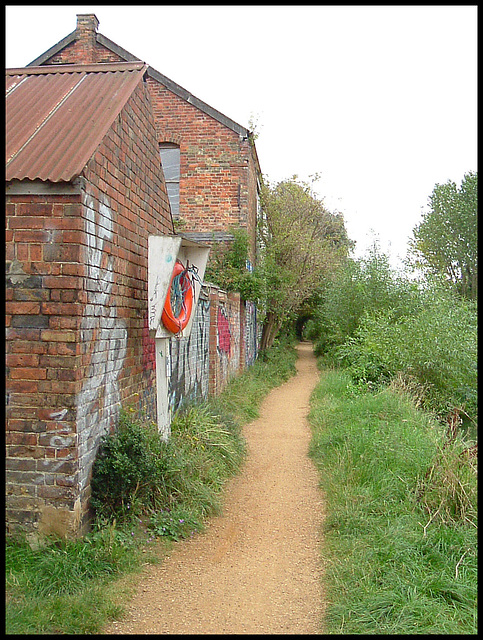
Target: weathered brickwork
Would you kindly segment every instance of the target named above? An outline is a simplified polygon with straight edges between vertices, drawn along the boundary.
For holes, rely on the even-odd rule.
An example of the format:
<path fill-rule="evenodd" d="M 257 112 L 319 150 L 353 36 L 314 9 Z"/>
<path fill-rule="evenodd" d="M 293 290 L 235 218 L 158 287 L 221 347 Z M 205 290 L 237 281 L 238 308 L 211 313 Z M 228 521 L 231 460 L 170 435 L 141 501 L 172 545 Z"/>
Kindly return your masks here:
<path fill-rule="evenodd" d="M 249 139 L 226 126 L 175 93 L 161 83 L 159 79 L 150 76 L 147 80 L 155 116 L 158 144 L 168 142 L 179 145 L 181 161 L 180 172 L 180 218 L 183 232 L 208 234 L 206 241 L 210 242 L 211 232 L 228 232 L 232 225 L 247 228 L 250 240 L 250 259 L 254 265 L 256 260 L 257 190 L 257 166 L 256 153 Z M 104 46 L 96 40 L 97 20 L 94 15 L 79 15 L 75 40 L 50 57 L 44 64 L 123 62 L 126 58 Z"/>
<path fill-rule="evenodd" d="M 147 323 L 147 236 L 174 233 L 158 147 L 165 141 L 179 145 L 181 154 L 180 213 L 184 232 L 206 234 L 229 231 L 231 225 L 247 227 L 251 241 L 251 260 L 255 261 L 258 167 L 252 142 L 148 75 L 135 90 L 82 172 L 81 180 L 64 193 L 44 187 L 43 195 L 9 194 L 6 199 L 6 294 L 7 408 L 6 463 L 7 521 L 10 527 L 64 535 L 81 532 L 89 518 L 90 475 L 101 436 L 115 426 L 121 406 L 131 406 L 135 417 L 157 418 L 155 341 Z M 220 394 L 230 378 L 255 361 L 257 341 L 256 306 L 211 285 L 203 286 L 189 338 L 170 340 L 168 403 L 174 413 L 185 401 Z M 78 16 L 76 38 L 42 64 L 120 62 L 127 58 L 102 45 L 96 37 L 97 19 L 92 14 Z"/>
<path fill-rule="evenodd" d="M 18 196 L 7 197 L 6 214 L 6 254 L 7 268 L 6 291 L 6 420 L 6 458 L 7 518 L 22 523 L 32 518 L 32 509 L 38 510 L 40 505 L 55 500 L 63 509 L 74 510 L 76 495 L 72 489 L 78 478 L 76 459 L 77 440 L 75 399 L 80 387 L 80 346 L 78 342 L 80 319 L 82 312 L 82 270 L 80 255 L 83 235 L 80 196 Z M 64 258 L 60 262 L 61 248 Z"/>
<path fill-rule="evenodd" d="M 74 42 L 69 44 L 58 53 L 52 56 L 45 64 L 60 64 L 73 63 L 84 64 L 117 62 L 121 61 L 119 56 L 111 52 L 96 42 L 96 33 L 98 26 L 98 21 L 94 15 L 90 14 L 77 16 L 76 38 Z"/>
<path fill-rule="evenodd" d="M 244 350 L 242 346 L 244 339 L 244 321 L 243 304 L 238 293 L 232 292 L 228 293 L 213 286 L 209 296 L 211 305 L 210 312 L 210 353 L 209 394 L 215 396 L 222 392 L 229 380 L 243 369 L 245 365 L 243 354 Z"/>
<path fill-rule="evenodd" d="M 6 207 L 7 306 L 6 312 L 7 380 L 7 425 L 6 444 L 7 520 L 11 526 L 36 527 L 41 531 L 65 534 L 79 529 L 88 514 L 89 476 L 101 436 L 115 425 L 121 403 L 133 405 L 139 415 L 155 407 L 155 371 L 144 366 L 143 335 L 147 314 L 147 247 L 149 234 L 163 235 L 173 231 L 147 87 L 141 82 L 84 169 L 78 195 L 8 195 Z"/>
<path fill-rule="evenodd" d="M 181 162 L 180 171 L 180 216 L 185 226 L 184 231 L 226 231 L 230 225 L 247 226 L 247 211 L 246 196 L 248 180 L 248 157 L 244 157 L 246 150 L 238 134 L 215 120 L 175 94 L 152 78 L 148 78 L 155 116 L 159 143 L 179 141 Z"/>
<path fill-rule="evenodd" d="M 85 192 L 86 229 L 88 237 L 85 258 L 87 269 L 86 287 L 87 303 L 81 325 L 84 351 L 84 383 L 77 400 L 79 440 L 80 485 L 84 502 L 89 496 L 89 476 L 101 435 L 116 425 L 120 404 L 129 404 L 138 414 L 154 418 L 156 380 L 154 368 L 144 368 L 143 336 L 147 313 L 147 243 L 149 234 L 160 235 L 174 232 L 168 214 L 167 198 L 153 133 L 153 121 L 146 106 L 149 102 L 145 87 L 140 86 L 132 97 L 122 119 L 117 120 L 86 172 L 89 186 Z"/>

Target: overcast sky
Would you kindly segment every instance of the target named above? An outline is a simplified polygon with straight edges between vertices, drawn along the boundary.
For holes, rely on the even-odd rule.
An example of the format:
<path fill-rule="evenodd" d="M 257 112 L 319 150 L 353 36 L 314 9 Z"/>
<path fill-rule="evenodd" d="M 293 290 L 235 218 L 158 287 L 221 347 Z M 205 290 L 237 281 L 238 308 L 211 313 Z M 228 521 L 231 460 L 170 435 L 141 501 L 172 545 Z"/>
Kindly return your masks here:
<path fill-rule="evenodd" d="M 94 13 L 100 22 L 98 31 L 245 128 L 255 121 L 259 135 L 256 144 L 262 172 L 273 183 L 297 174 L 304 181 L 317 172 L 322 176 L 314 188 L 331 211 L 342 211 L 350 237 L 357 242 L 356 255 L 363 255 L 375 234 L 395 265 L 405 254 L 409 238 L 435 185 L 451 180 L 459 184 L 467 171 L 477 171 L 477 5 L 447 6 L 179 5 L 173 6 L 129 5 L 7 5 L 6 10 L 6 67 L 24 67 L 75 29 L 78 13 Z"/>

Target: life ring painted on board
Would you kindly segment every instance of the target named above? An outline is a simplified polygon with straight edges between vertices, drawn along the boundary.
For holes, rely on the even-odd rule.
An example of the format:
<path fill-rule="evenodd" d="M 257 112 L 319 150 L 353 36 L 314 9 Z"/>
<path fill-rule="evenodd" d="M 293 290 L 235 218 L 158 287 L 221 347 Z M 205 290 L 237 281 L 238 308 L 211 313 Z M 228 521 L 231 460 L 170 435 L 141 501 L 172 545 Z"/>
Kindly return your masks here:
<path fill-rule="evenodd" d="M 180 333 L 188 324 L 192 312 L 193 304 L 193 285 L 187 271 L 180 261 L 176 261 L 173 271 L 161 318 L 163 324 L 171 333 L 176 334 Z M 176 277 L 178 279 L 177 283 L 173 292 L 173 283 Z M 173 293 L 175 300 L 171 301 Z"/>

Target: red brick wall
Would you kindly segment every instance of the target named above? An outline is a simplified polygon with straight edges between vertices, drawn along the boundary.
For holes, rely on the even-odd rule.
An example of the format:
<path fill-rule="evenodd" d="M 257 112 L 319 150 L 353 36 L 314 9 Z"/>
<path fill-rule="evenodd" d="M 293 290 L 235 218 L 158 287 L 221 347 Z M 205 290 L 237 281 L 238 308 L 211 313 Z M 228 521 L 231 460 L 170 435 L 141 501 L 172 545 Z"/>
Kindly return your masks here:
<path fill-rule="evenodd" d="M 78 401 L 80 444 L 81 489 L 88 491 L 88 477 L 101 433 L 114 427 L 120 403 L 132 406 L 137 416 L 156 418 L 156 387 L 154 361 L 145 355 L 153 352 L 153 339 L 147 332 L 147 268 L 148 236 L 169 234 L 174 232 L 155 136 L 155 129 L 147 89 L 143 84 L 137 89 L 122 114 L 116 121 L 84 173 L 87 183 L 85 196 L 87 243 L 85 257 L 87 268 L 87 303 L 82 321 L 84 382 Z"/>
<path fill-rule="evenodd" d="M 179 142 L 181 159 L 180 200 L 180 216 L 184 224 L 183 231 L 224 231 L 232 224 L 246 226 L 246 188 L 248 165 L 239 135 L 175 94 L 151 78 L 148 79 L 156 121 L 159 142 Z"/>
<path fill-rule="evenodd" d="M 155 373 L 148 357 L 152 342 L 145 330 L 147 318 L 147 235 L 173 233 L 147 88 L 140 84 L 83 172 L 84 186 L 79 195 L 8 195 L 6 204 L 7 312 L 6 316 L 7 378 L 7 519 L 12 526 L 36 526 L 45 531 L 77 530 L 87 512 L 90 472 L 101 436 L 114 426 L 121 402 L 155 416 Z"/>
<path fill-rule="evenodd" d="M 250 251 L 252 263 L 256 261 L 256 162 L 250 143 L 235 132 L 174 93 L 149 76 L 148 83 L 155 114 L 158 142 L 174 142 L 180 146 L 181 162 L 180 197 L 180 218 L 182 222 L 181 232 L 194 232 L 228 231 L 231 225 L 240 226 L 248 229 L 251 244 Z M 79 38 L 48 60 L 45 64 L 105 62 L 123 61 L 121 57 L 96 42 L 86 17 L 86 24 L 77 30 Z"/>
<path fill-rule="evenodd" d="M 76 497 L 74 487 L 78 479 L 76 455 L 76 395 L 81 388 L 79 328 L 83 305 L 81 251 L 84 236 L 80 196 L 17 196 L 7 196 L 6 215 L 6 253 L 7 267 L 6 290 L 6 383 L 7 401 L 6 466 L 7 520 L 22 523 L 32 518 L 32 509 L 38 510 L 43 503 L 54 501 L 60 507 L 73 511 Z"/>

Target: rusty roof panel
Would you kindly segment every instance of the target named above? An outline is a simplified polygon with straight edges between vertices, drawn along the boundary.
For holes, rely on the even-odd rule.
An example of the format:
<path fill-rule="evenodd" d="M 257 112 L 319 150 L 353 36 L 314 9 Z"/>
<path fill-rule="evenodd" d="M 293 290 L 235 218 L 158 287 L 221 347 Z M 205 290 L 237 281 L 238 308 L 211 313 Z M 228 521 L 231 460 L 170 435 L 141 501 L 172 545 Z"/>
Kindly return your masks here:
<path fill-rule="evenodd" d="M 137 62 L 89 65 L 57 65 L 6 70 L 6 160 L 7 164 L 6 179 L 39 179 L 52 182 L 69 181 L 78 176 L 101 142 L 110 126 L 124 106 L 146 70 L 146 64 Z"/>

